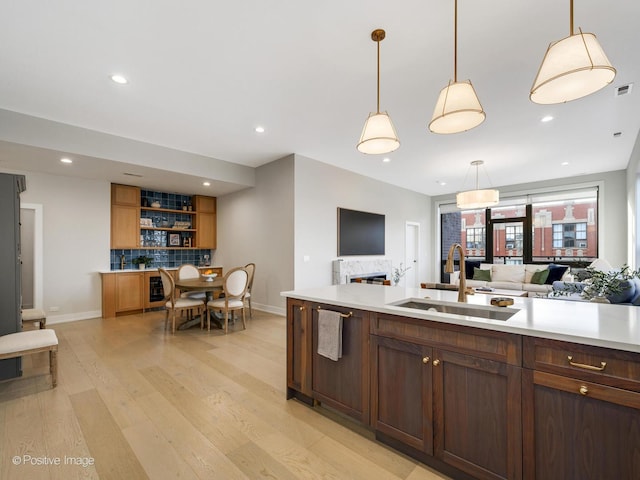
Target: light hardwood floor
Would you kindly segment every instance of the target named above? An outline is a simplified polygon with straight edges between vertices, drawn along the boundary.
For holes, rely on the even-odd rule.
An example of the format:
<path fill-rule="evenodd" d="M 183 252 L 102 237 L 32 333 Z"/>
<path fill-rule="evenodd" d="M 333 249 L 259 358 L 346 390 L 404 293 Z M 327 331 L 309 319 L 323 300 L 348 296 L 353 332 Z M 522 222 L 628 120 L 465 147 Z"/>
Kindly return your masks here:
<path fill-rule="evenodd" d="M 4 480 L 94 478 L 119 480 L 134 479 L 373 479 L 441 480 L 445 477 L 375 441 L 371 432 L 323 408 L 311 408 L 294 400 L 286 401 L 286 330 L 284 317 L 255 311 L 244 332 L 239 321 L 226 336 L 220 330 L 202 331 L 197 328 L 174 335 L 163 330 L 164 312 L 50 325 L 59 336 L 59 376 L 57 388 L 51 390 L 46 353 L 23 359 L 23 378 L 0 383 L 0 478 Z"/>

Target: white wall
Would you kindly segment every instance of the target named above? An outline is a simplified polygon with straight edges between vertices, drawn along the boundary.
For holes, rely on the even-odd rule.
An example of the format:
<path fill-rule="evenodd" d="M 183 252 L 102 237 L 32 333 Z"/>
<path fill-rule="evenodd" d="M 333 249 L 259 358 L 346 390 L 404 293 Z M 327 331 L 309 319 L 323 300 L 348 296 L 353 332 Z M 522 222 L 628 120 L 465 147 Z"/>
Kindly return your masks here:
<path fill-rule="evenodd" d="M 607 259 L 613 266 L 620 266 L 628 262 L 627 254 L 629 213 L 627 207 L 627 183 L 625 170 L 578 176 L 541 182 L 527 183 L 498 187 L 501 197 L 507 197 L 539 191 L 560 191 L 586 185 L 600 186 L 599 197 L 599 257 Z M 437 218 L 438 203 L 447 201 L 455 203 L 455 195 L 432 197 L 434 218 Z M 436 257 L 440 254 L 435 250 L 440 244 L 434 233 L 432 240 Z"/>
<path fill-rule="evenodd" d="M 252 293 L 252 305 L 264 310 L 284 314 L 285 301 L 279 292 L 294 289 L 293 251 L 294 247 L 294 174 L 294 157 L 290 156 L 256 168 L 256 187 L 219 197 L 217 203 L 217 248 L 213 256 L 213 264 L 222 266 L 225 270 L 252 262 L 257 263 Z"/>
<path fill-rule="evenodd" d="M 640 163 L 640 133 L 636 139 L 635 143 L 626 172 L 627 183 L 626 187 L 627 191 L 628 227 L 628 247 L 627 249 L 628 263 L 633 269 L 638 268 L 638 258 L 640 258 L 640 245 L 638 245 L 638 238 L 640 238 L 640 224 L 637 220 L 637 214 L 640 209 L 640 179 L 639 175 Z"/>
<path fill-rule="evenodd" d="M 417 277 L 418 281 L 425 281 L 428 267 L 432 262 L 430 243 L 431 217 L 431 201 L 429 197 L 320 162 L 296 155 L 295 160 L 295 262 L 295 289 L 302 289 L 332 284 L 332 261 L 337 258 L 337 207 L 385 214 L 385 258 L 393 262 L 394 267 L 405 260 L 405 227 L 407 220 L 420 224 L 420 267 Z M 355 259 L 382 257 L 344 257 Z"/>
<path fill-rule="evenodd" d="M 12 172 L 26 175 L 27 190 L 21 194 L 21 203 L 43 205 L 43 307 L 47 313 L 47 323 L 99 317 L 101 313 L 101 282 L 98 270 L 109 270 L 110 234 L 110 186 L 109 182 L 27 172 Z M 57 307 L 57 311 L 50 310 Z"/>

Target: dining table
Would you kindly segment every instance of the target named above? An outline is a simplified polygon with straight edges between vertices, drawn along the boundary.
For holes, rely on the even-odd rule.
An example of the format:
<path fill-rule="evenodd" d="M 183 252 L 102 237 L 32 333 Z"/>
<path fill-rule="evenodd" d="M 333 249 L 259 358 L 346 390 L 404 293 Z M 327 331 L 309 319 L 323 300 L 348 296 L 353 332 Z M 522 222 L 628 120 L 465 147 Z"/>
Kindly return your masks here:
<path fill-rule="evenodd" d="M 188 291 L 198 291 L 205 292 L 206 296 L 206 302 L 212 299 L 216 291 L 223 292 L 223 277 L 219 277 L 209 278 L 200 276 L 199 278 L 181 279 L 183 280 L 175 279 L 175 287 L 179 289 L 181 292 Z M 199 318 L 193 318 L 181 324 L 178 328 L 178 330 L 185 330 L 194 326 L 200 323 Z M 216 315 L 212 315 L 212 320 L 221 328 L 222 324 Z M 205 316 L 206 314 L 206 307 L 205 309 Z"/>

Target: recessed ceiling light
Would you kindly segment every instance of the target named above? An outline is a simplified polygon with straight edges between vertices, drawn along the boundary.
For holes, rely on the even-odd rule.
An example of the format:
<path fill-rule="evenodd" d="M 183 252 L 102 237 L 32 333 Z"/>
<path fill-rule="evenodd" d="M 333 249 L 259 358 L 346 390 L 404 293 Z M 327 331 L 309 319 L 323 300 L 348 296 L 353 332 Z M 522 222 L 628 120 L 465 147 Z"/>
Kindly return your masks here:
<path fill-rule="evenodd" d="M 203 181 L 203 186 L 207 186 L 207 187 L 211 185 L 210 182 L 206 181 L 204 183 Z"/>
<path fill-rule="evenodd" d="M 561 163 L 561 166 L 568 166 L 570 162 L 566 161 L 565 161 Z"/>
<path fill-rule="evenodd" d="M 385 163 L 387 163 L 391 162 L 391 159 L 388 157 L 384 157 L 382 161 Z"/>
<path fill-rule="evenodd" d="M 122 75 L 118 74 L 115 74 L 110 77 L 115 83 L 122 84 L 127 84 L 128 82 L 127 78 Z"/>
<path fill-rule="evenodd" d="M 541 118 L 541 122 L 548 122 L 554 119 L 554 117 L 550 115 L 547 115 Z"/>
<path fill-rule="evenodd" d="M 445 186 L 446 184 L 446 182 L 442 181 L 438 181 L 440 180 L 436 181 L 437 184 L 441 186 Z"/>
<path fill-rule="evenodd" d="M 67 158 L 61 158 L 60 161 L 62 163 L 67 164 L 71 164 L 74 162 L 71 159 Z"/>
<path fill-rule="evenodd" d="M 260 126 L 258 126 L 255 128 L 255 132 L 258 133 L 264 133 L 265 131 L 264 127 Z"/>

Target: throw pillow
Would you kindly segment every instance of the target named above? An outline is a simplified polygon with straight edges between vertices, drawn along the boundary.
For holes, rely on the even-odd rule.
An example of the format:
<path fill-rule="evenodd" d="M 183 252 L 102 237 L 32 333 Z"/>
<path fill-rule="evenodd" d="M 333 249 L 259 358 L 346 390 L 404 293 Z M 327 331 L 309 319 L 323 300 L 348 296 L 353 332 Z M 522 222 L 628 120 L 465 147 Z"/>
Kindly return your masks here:
<path fill-rule="evenodd" d="M 620 282 L 619 286 L 620 292 L 614 293 L 607 295 L 607 298 L 612 304 L 625 303 L 631 302 L 635 294 L 636 284 L 630 280 L 624 280 Z"/>
<path fill-rule="evenodd" d="M 525 269 L 524 265 L 510 264 L 493 264 L 491 267 L 491 281 L 495 282 L 499 282 L 524 283 L 525 277 Z"/>
<path fill-rule="evenodd" d="M 545 284 L 552 285 L 554 281 L 560 280 L 568 269 L 570 267 L 566 266 L 557 265 L 552 263 L 553 264 L 549 264 L 548 269 L 549 272 Z"/>
<path fill-rule="evenodd" d="M 549 274 L 549 270 L 547 269 L 543 269 L 545 270 L 537 270 L 532 276 L 530 284 L 536 284 L 540 285 L 545 284 Z"/>
<path fill-rule="evenodd" d="M 465 260 L 465 275 L 466 279 L 473 279 L 474 272 L 474 268 L 480 268 L 481 261 L 477 261 Z"/>
<path fill-rule="evenodd" d="M 491 271 L 489 270 L 483 270 L 479 268 L 474 268 L 473 280 L 477 280 L 490 282 L 491 280 Z"/>

